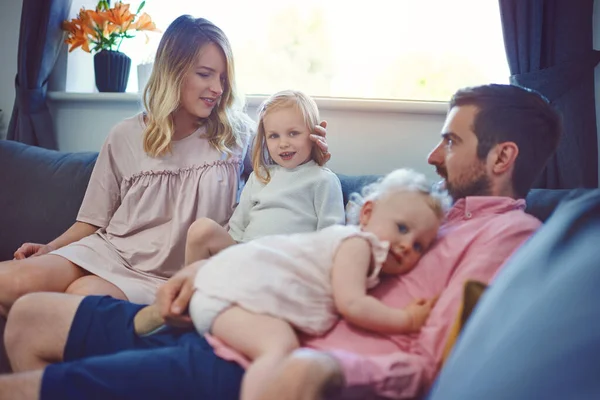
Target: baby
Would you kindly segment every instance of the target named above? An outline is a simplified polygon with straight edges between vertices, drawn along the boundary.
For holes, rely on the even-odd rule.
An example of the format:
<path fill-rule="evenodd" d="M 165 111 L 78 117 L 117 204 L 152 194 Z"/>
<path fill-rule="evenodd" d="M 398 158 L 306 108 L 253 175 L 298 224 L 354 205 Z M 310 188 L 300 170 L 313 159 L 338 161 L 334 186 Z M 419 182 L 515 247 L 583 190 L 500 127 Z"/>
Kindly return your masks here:
<path fill-rule="evenodd" d="M 262 388 L 284 357 L 299 346 L 295 329 L 313 335 L 321 335 L 329 330 L 340 316 L 359 327 L 381 333 L 417 332 L 424 323 L 433 305 L 431 301 L 417 300 L 403 309 L 390 308 L 368 294 L 368 290 L 377 284 L 381 275 L 406 273 L 412 270 L 434 241 L 451 199 L 444 194 L 431 191 L 424 176 L 413 171 L 402 169 L 390 173 L 382 180 L 367 187 L 364 198 L 356 195 L 350 205 L 359 211 L 348 210 L 358 218 L 358 225 L 335 225 L 317 232 L 269 236 L 228 248 L 210 259 L 202 261 L 195 280 L 196 291 L 190 301 L 190 316 L 199 334 L 210 333 L 253 361 L 245 375 L 242 387 L 242 399 L 258 399 Z M 143 333 L 163 322 L 150 305 L 135 321 L 136 332 Z"/>

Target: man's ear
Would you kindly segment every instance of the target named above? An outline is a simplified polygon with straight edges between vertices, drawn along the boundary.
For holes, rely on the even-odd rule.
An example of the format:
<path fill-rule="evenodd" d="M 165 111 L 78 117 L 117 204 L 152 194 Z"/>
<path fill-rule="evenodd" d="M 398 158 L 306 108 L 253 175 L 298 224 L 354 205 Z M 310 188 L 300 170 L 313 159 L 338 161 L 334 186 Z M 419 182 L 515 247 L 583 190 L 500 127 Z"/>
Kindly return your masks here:
<path fill-rule="evenodd" d="M 499 175 L 503 174 L 512 169 L 514 165 L 519 152 L 518 146 L 513 142 L 504 142 L 496 145 L 492 152 L 493 161 L 492 168 L 492 172 Z"/>
<path fill-rule="evenodd" d="M 359 224 L 362 226 L 367 225 L 371 217 L 373 209 L 374 204 L 372 200 L 367 200 L 361 208 L 359 218 Z"/>

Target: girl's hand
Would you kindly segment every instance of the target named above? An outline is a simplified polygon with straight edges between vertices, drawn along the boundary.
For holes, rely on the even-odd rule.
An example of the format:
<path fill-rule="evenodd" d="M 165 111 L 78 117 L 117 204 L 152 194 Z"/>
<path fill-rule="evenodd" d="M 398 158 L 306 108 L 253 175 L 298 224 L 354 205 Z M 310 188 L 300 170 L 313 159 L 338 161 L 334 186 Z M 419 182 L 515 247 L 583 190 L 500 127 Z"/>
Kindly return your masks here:
<path fill-rule="evenodd" d="M 326 162 L 331 158 L 331 154 L 328 151 L 328 146 L 326 137 L 327 121 L 321 121 L 320 124 L 315 127 L 315 134 L 311 134 L 310 137 L 311 140 L 316 143 L 316 144 L 323 153 L 324 158 Z"/>
<path fill-rule="evenodd" d="M 410 303 L 405 309 L 405 310 L 409 315 L 411 319 L 411 331 L 418 331 L 423 326 L 427 319 L 439 296 L 437 296 L 428 300 L 424 299 L 417 299 Z"/>
<path fill-rule="evenodd" d="M 42 244 L 32 243 L 25 243 L 15 251 L 14 256 L 14 260 L 20 260 L 49 253 L 55 249 L 51 246 Z"/>
<path fill-rule="evenodd" d="M 166 324 L 179 327 L 187 327 L 192 325 L 191 318 L 187 312 L 189 303 L 194 290 L 194 280 L 199 267 L 199 263 L 192 263 L 179 271 L 160 287 L 157 293 L 155 304 L 158 308 L 160 315 L 165 321 Z"/>

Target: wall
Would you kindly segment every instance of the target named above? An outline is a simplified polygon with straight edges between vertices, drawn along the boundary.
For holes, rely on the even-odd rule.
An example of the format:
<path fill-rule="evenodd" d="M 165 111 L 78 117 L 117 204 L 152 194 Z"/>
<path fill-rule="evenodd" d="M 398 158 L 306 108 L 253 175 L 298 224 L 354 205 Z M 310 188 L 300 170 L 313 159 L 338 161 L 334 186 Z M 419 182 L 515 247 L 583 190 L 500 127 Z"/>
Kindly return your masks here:
<path fill-rule="evenodd" d="M 436 177 L 435 172 L 426 162 L 426 156 L 438 141 L 446 110 L 446 105 L 442 103 L 426 103 L 419 105 L 385 103 L 374 110 L 371 102 L 347 102 L 318 100 L 322 118 L 329 122 L 328 139 L 332 156 L 329 167 L 337 172 L 351 174 L 385 173 L 397 167 L 410 167 L 426 172 L 431 179 Z M 120 120 L 142 110 L 135 94 L 68 94 L 52 93 L 50 107 L 55 122 L 59 149 L 67 151 L 98 151 L 111 126 Z M 254 117 L 260 99 L 250 99 L 248 113 Z"/>
<path fill-rule="evenodd" d="M 11 115 L 15 97 L 14 84 L 17 68 L 17 52 L 21 12 L 22 4 L 22 0 L 11 0 L 0 2 L 0 25 L 1 29 L 0 40 L 0 106 L 3 116 L 2 121 L 0 121 L 0 138 L 5 138 L 6 131 Z"/>
<path fill-rule="evenodd" d="M 322 109 L 323 117 L 330 121 L 329 140 L 333 156 L 330 164 L 331 168 L 347 173 L 382 173 L 399 166 L 411 166 L 433 174 L 425 162 L 425 154 L 436 142 L 443 119 L 442 113 L 426 114 L 401 111 L 344 111 L 339 109 Z M 59 147 L 64 150 L 97 150 L 100 146 L 111 126 L 117 121 L 138 111 L 140 107 L 134 100 L 112 99 L 106 101 L 56 100 L 51 101 L 50 107 L 55 119 L 54 123 L 58 135 Z M 0 123 L 0 137 L 4 137 L 14 102 L 14 80 L 16 68 L 18 37 L 22 0 L 0 1 L 0 26 L 2 30 L 0 37 L 0 107 L 4 112 L 4 123 Z M 593 17 L 594 23 L 594 48 L 600 50 L 600 0 L 595 0 Z M 596 93 L 600 93 L 600 66 L 596 66 Z M 598 131 L 600 132 L 600 101 L 596 101 Z M 252 106 L 249 111 L 253 116 L 255 112 Z"/>

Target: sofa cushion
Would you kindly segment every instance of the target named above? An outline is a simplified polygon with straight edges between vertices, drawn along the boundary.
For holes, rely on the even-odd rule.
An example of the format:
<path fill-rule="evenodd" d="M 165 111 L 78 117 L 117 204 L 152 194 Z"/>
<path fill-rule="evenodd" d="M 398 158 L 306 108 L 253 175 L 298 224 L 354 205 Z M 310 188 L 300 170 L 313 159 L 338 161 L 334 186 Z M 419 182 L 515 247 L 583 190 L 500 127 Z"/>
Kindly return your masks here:
<path fill-rule="evenodd" d="M 346 205 L 348 201 L 349 195 L 355 192 L 361 193 L 362 188 L 367 185 L 374 182 L 383 177 L 383 175 L 359 175 L 357 176 L 341 174 L 336 174 L 340 180 L 342 188 L 343 194 L 344 205 Z"/>
<path fill-rule="evenodd" d="M 564 200 L 572 199 L 583 195 L 594 189 L 585 189 L 532 189 L 528 194 L 526 200 L 527 205 L 526 212 L 536 217 L 544 222 L 547 220 L 559 204 Z"/>
<path fill-rule="evenodd" d="M 19 245 L 25 242 L 34 242 L 47 243 L 62 233 L 74 222 L 81 203 L 97 156 L 96 152 L 76 153 L 59 152 L 26 145 L 17 142 L 0 140 L 0 261 L 10 259 Z M 527 197 L 527 212 L 544 221 L 548 218 L 559 202 L 565 198 L 571 198 L 586 193 L 590 189 L 560 190 L 533 189 Z M 346 204 L 351 193 L 361 191 L 364 186 L 377 180 L 384 175 L 352 175 L 338 174 L 342 187 L 344 203 Z"/>
<path fill-rule="evenodd" d="M 74 222 L 85 192 L 97 153 L 63 153 L 27 145 L 12 141 L 0 140 L 0 260 L 12 259 L 14 251 L 24 242 L 32 242 L 47 243 L 61 234 Z"/>

